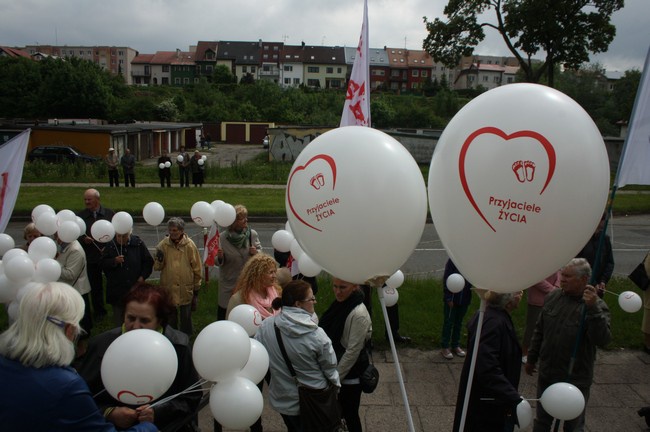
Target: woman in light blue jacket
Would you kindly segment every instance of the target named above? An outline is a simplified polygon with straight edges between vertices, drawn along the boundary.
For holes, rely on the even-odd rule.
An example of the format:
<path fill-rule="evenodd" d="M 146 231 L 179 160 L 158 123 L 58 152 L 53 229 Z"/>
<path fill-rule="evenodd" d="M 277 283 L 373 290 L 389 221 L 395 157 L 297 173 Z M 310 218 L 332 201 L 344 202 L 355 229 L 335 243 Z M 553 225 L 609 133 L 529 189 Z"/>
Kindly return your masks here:
<path fill-rule="evenodd" d="M 322 389 L 331 384 L 340 387 L 339 375 L 337 371 L 337 359 L 330 340 L 323 330 L 313 320 L 315 298 L 310 285 L 302 280 L 290 281 L 283 289 L 282 297 L 277 299 L 274 306 L 279 306 L 280 300 L 282 309 L 280 314 L 264 320 L 255 337 L 267 349 L 270 360 L 271 380 L 269 386 L 270 405 L 281 414 L 289 432 L 302 431 L 300 415 L 298 390 L 295 382 L 288 369 L 279 347 L 276 336 L 274 325 L 278 327 L 289 358 L 296 372 L 298 381 L 305 386 Z"/>

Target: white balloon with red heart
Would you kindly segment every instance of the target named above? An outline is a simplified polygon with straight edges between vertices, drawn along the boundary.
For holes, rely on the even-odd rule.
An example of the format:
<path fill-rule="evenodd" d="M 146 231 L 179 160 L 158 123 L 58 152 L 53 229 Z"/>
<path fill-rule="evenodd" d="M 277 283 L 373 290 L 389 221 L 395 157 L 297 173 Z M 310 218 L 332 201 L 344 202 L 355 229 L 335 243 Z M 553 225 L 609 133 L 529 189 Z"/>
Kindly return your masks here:
<path fill-rule="evenodd" d="M 425 224 L 427 208 L 426 188 L 418 165 L 408 151 L 392 137 L 375 129 L 357 126 L 350 126 L 331 130 L 315 139 L 300 153 L 291 170 L 287 185 L 286 208 L 291 230 L 304 252 L 326 271 L 344 280 L 355 283 L 362 283 L 377 276 L 390 276 L 407 260 L 420 240 Z"/>
<path fill-rule="evenodd" d="M 150 403 L 164 394 L 171 386 L 176 376 L 178 365 L 178 360 L 174 347 L 167 337 L 157 331 L 145 329 L 135 329 L 121 335 L 110 344 L 103 357 L 100 370 L 103 384 L 109 394 L 122 403 L 129 405 L 140 405 Z"/>
<path fill-rule="evenodd" d="M 240 304 L 233 308 L 228 315 L 228 320 L 236 323 L 243 327 L 244 329 L 250 337 L 254 336 L 261 325 L 263 319 L 259 311 L 254 307 L 248 304 Z"/>
<path fill-rule="evenodd" d="M 532 285 L 566 263 L 578 253 L 593 233 L 605 208 L 609 188 L 610 168 L 602 136 L 588 114 L 574 101 L 557 90 L 534 84 L 511 84 L 491 90 L 474 99 L 456 114 L 445 129 L 437 144 L 431 163 L 428 182 L 429 199 L 432 218 L 443 245 L 464 277 L 478 287 L 500 292 L 513 292 Z"/>

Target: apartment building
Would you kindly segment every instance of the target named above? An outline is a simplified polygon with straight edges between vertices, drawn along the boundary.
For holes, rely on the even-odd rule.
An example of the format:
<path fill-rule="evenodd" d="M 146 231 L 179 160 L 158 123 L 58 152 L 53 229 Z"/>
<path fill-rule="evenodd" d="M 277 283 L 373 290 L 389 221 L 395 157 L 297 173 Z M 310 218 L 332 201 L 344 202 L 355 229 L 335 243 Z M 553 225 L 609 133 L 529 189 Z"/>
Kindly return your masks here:
<path fill-rule="evenodd" d="M 385 87 L 390 71 L 388 59 L 385 49 L 373 48 L 369 48 L 369 66 L 370 88 L 372 90 Z M 345 47 L 345 60 L 348 70 L 346 76 L 347 79 L 349 79 L 355 59 L 357 55 L 357 48 L 353 47 Z"/>
<path fill-rule="evenodd" d="M 33 57 L 39 54 L 42 56 L 53 56 L 62 58 L 71 57 L 75 57 L 94 62 L 103 69 L 109 71 L 113 74 L 122 76 L 127 84 L 133 84 L 131 70 L 131 65 L 134 58 L 138 55 L 137 51 L 129 47 L 99 46 L 74 46 L 28 45 L 21 49 L 28 53 Z"/>
<path fill-rule="evenodd" d="M 318 46 L 307 46 L 303 43 L 300 48 L 304 51 L 303 60 L 303 71 L 306 87 L 328 89 L 343 89 L 346 85 L 346 81 L 347 67 L 345 63 L 345 51 L 343 47 Z"/>

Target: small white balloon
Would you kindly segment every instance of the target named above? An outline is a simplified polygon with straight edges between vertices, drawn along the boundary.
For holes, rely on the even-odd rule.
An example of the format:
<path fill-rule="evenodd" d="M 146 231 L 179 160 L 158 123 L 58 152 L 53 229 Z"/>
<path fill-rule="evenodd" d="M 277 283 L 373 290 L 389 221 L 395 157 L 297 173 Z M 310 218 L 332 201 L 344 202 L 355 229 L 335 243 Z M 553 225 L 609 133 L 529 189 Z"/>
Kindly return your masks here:
<path fill-rule="evenodd" d="M 216 420 L 226 429 L 245 430 L 255 422 L 260 416 L 262 412 L 264 403 L 262 395 L 256 384 L 246 378 L 240 377 L 234 377 L 218 383 L 211 389 L 209 402 L 211 411 Z"/>
<path fill-rule="evenodd" d="M 87 227 L 85 221 L 81 218 L 77 216 L 76 219 L 77 224 L 79 227 L 79 231 L 81 234 L 85 234 L 86 232 Z"/>
<path fill-rule="evenodd" d="M 223 205 L 219 205 L 215 213 L 215 220 L 218 225 L 225 227 L 229 226 L 235 222 L 236 216 L 236 212 L 235 207 L 228 203 L 223 203 Z"/>
<path fill-rule="evenodd" d="M 640 296 L 636 293 L 632 291 L 625 291 L 620 294 L 618 298 L 619 305 L 625 312 L 632 313 L 638 312 L 642 308 L 643 302 Z"/>
<path fill-rule="evenodd" d="M 56 213 L 52 207 L 46 204 L 40 204 L 35 207 L 32 211 L 31 215 L 32 219 L 32 222 L 35 222 L 36 220 L 41 214 L 46 212 L 51 214 L 56 215 Z"/>
<path fill-rule="evenodd" d="M 242 370 L 238 374 L 238 376 L 248 379 L 254 383 L 259 383 L 264 379 L 269 367 L 269 356 L 265 346 L 251 337 L 250 341 L 251 347 L 251 352 L 248 361 Z"/>
<path fill-rule="evenodd" d="M 6 252 L 3 256 L 3 267 L 6 269 L 8 266 L 9 262 L 13 259 L 17 257 L 24 256 L 28 256 L 28 253 L 22 249 L 18 248 L 13 248 Z"/>
<path fill-rule="evenodd" d="M 291 247 L 291 242 L 295 239 L 292 233 L 288 231 L 284 230 L 279 230 L 274 233 L 272 237 L 271 242 L 273 246 L 277 251 L 285 253 L 290 251 Z"/>
<path fill-rule="evenodd" d="M 165 168 L 165 164 L 164 163 L 160 163 L 158 166 L 161 170 Z"/>
<path fill-rule="evenodd" d="M 185 158 L 181 155 L 178 155 L 177 158 L 176 158 L 179 163 L 182 163 L 184 159 Z"/>
<path fill-rule="evenodd" d="M 581 391 L 573 385 L 565 382 L 558 382 L 548 387 L 541 395 L 540 402 L 547 413 L 556 418 L 562 420 L 571 420 L 576 418 L 583 412 L 585 405 L 585 400 Z"/>
<path fill-rule="evenodd" d="M 397 289 L 398 288 L 403 284 L 405 278 L 403 272 L 400 270 L 398 270 L 386 280 L 385 285 L 389 288 Z"/>
<path fill-rule="evenodd" d="M 148 202 L 143 209 L 143 217 L 148 224 L 152 226 L 157 226 L 161 224 L 164 219 L 165 213 L 164 209 L 162 205 L 156 202 Z"/>
<path fill-rule="evenodd" d="M 93 238 L 97 241 L 101 243 L 107 243 L 111 241 L 114 237 L 115 233 L 115 229 L 111 222 L 106 220 L 97 220 L 91 227 L 91 234 Z"/>
<path fill-rule="evenodd" d="M 311 258 L 304 252 L 298 257 L 298 267 L 301 274 L 308 277 L 315 277 L 322 271 L 322 267 L 320 266 Z"/>
<path fill-rule="evenodd" d="M 57 213 L 57 223 L 59 227 L 63 222 L 68 221 L 76 221 L 76 214 L 70 210 L 69 209 L 65 209 L 60 211 Z"/>
<path fill-rule="evenodd" d="M 35 272 L 34 263 L 30 257 L 26 256 L 21 256 L 12 259 L 10 265 L 5 265 L 5 275 L 9 281 L 19 284 L 24 284 L 33 278 Z"/>
<path fill-rule="evenodd" d="M 191 216 L 193 221 L 198 225 L 202 227 L 210 227 L 215 219 L 215 213 L 213 207 L 208 203 L 204 201 L 197 201 L 192 205 L 191 210 Z"/>
<path fill-rule="evenodd" d="M 77 239 L 80 235 L 80 229 L 78 224 L 76 220 L 72 221 L 69 220 L 62 223 L 59 228 L 57 232 L 58 237 L 65 243 L 70 243 Z"/>
<path fill-rule="evenodd" d="M 203 166 L 205 162 L 205 160 L 203 159 L 199 159 L 197 162 L 199 166 Z"/>
<path fill-rule="evenodd" d="M 228 320 L 232 321 L 242 326 L 250 337 L 254 336 L 262 323 L 262 317 L 258 310 L 254 307 L 248 304 L 242 304 L 233 308 L 228 316 Z"/>
<path fill-rule="evenodd" d="M 170 161 L 166 161 L 164 164 L 165 169 L 166 168 L 170 168 L 171 167 L 171 163 Z"/>
<path fill-rule="evenodd" d="M 52 235 L 57 232 L 58 226 L 58 219 L 56 214 L 48 212 L 44 212 L 37 216 L 35 223 L 36 227 L 40 233 L 46 236 Z"/>
<path fill-rule="evenodd" d="M 42 236 L 33 240 L 30 244 L 28 248 L 28 254 L 33 262 L 37 262 L 41 259 L 46 258 L 55 258 L 57 251 L 57 246 L 55 241 L 48 237 Z"/>
<path fill-rule="evenodd" d="M 207 155 L 202 155 L 202 158 L 200 158 L 204 161 L 208 160 L 207 159 Z"/>
<path fill-rule="evenodd" d="M 126 234 L 130 232 L 133 226 L 133 220 L 132 216 L 128 213 L 123 211 L 120 211 L 113 216 L 111 223 L 114 225 L 115 233 L 120 234 Z"/>
<path fill-rule="evenodd" d="M 3 256 L 6 252 L 15 247 L 15 242 L 13 238 L 9 235 L 4 233 L 0 233 L 0 256 Z"/>
<path fill-rule="evenodd" d="M 386 287 L 382 288 L 383 296 L 386 307 L 390 307 L 395 305 L 398 301 L 399 297 L 399 293 L 397 289 Z"/>
<path fill-rule="evenodd" d="M 57 281 L 60 277 L 61 273 L 61 267 L 58 261 L 54 259 L 50 258 L 45 258 L 38 261 L 35 265 L 35 270 L 34 281 L 44 283 Z"/>
<path fill-rule="evenodd" d="M 532 409 L 530 404 L 527 400 L 523 399 L 517 406 L 516 409 L 519 426 L 515 426 L 515 430 L 524 430 L 528 428 L 532 421 L 533 417 Z"/>
<path fill-rule="evenodd" d="M 465 280 L 463 276 L 458 273 L 453 273 L 447 278 L 446 283 L 447 288 L 450 292 L 455 293 L 460 293 L 464 288 L 465 284 Z"/>

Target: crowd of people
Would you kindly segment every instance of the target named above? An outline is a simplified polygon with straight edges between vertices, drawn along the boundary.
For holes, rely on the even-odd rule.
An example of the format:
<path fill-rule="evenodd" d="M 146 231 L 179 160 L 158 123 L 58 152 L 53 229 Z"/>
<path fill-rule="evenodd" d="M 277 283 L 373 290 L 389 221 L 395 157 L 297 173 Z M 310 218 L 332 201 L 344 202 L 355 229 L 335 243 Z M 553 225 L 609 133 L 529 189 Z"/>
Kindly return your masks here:
<path fill-rule="evenodd" d="M 0 423 L 12 430 L 160 430 L 179 418 L 186 418 L 185 430 L 196 430 L 200 392 L 183 394 L 155 407 L 120 404 L 106 392 L 100 375 L 101 361 L 110 344 L 121 335 L 136 329 L 157 330 L 173 344 L 179 362 L 178 373 L 165 396 L 178 394 L 200 379 L 192 363 L 191 338 L 196 335 L 191 318 L 203 282 L 202 269 L 207 264 L 219 267 L 215 320 L 225 320 L 236 306 L 246 304 L 254 307 L 263 321 L 255 337 L 266 348 L 270 362 L 269 371 L 258 387 L 268 386 L 269 405 L 281 415 L 288 431 L 307 431 L 300 415 L 297 382 L 315 388 L 337 387 L 342 416 L 349 432 L 363 431 L 359 411 L 363 392 L 360 377 L 369 363 L 373 327 L 369 288 L 330 275 L 333 300 L 319 317 L 316 312 L 317 285 L 291 268 L 291 257 L 264 254 L 258 233 L 249 226 L 246 206 L 235 205 L 235 222 L 221 230 L 214 263 L 204 263 L 195 242 L 185 233 L 185 221 L 177 216 L 167 220 L 167 236 L 151 249 L 134 233 L 117 234 L 111 243 L 98 243 L 90 233 L 97 220 L 110 220 L 115 213 L 101 204 L 99 191 L 90 188 L 83 194 L 84 209 L 78 213 L 88 229 L 76 241 L 64 242 L 55 235 L 58 251 L 56 258 L 62 267 L 60 281 L 39 285 L 22 298 L 17 320 L 0 336 L 0 380 L 17 391 L 0 397 Z M 454 419 L 454 431 L 512 431 L 518 423 L 517 406 L 523 400 L 518 388 L 521 371 L 537 377 L 537 398 L 552 384 L 565 381 L 576 386 L 588 402 L 597 348 L 607 346 L 611 337 L 609 309 L 602 296 L 613 270 L 613 254 L 608 238 L 602 258 L 596 263 L 593 242 L 603 229 L 601 225 L 579 255 L 556 272 L 526 290 L 527 316 L 523 337 L 520 341 L 510 316 L 523 298 L 523 292 L 508 293 L 477 290 L 486 305 L 467 321 L 467 345 L 462 346 L 464 323 L 474 289 L 468 280 L 460 292 L 451 292 L 446 279 L 460 270 L 448 259 L 443 278 L 443 322 L 440 353 L 445 359 L 464 358 Z M 550 431 L 554 419 L 538 402 L 533 431 Z M 577 418 L 564 422 L 564 431 L 584 431 L 586 409 Z M 110 310 L 114 329 L 93 335 L 93 322 L 102 321 Z M 396 342 L 408 342 L 408 338 L 399 334 L 393 321 L 399 322 L 396 308 L 385 333 L 391 331 Z M 24 228 L 25 248 L 40 234 L 32 222 Z M 195 173 L 189 160 L 186 167 L 178 158 L 182 182 L 189 185 L 189 172 Z M 158 285 L 148 281 L 154 270 L 160 273 Z M 262 432 L 261 417 L 249 429 Z M 161 169 L 161 186 L 170 184 Z M 477 343 L 479 320 L 483 327 Z M 223 429 L 215 420 L 214 431 Z"/>

